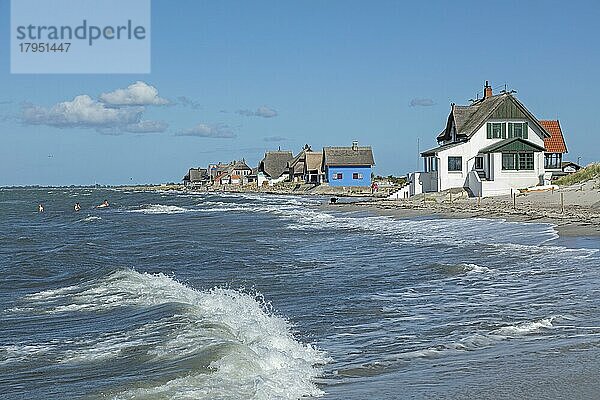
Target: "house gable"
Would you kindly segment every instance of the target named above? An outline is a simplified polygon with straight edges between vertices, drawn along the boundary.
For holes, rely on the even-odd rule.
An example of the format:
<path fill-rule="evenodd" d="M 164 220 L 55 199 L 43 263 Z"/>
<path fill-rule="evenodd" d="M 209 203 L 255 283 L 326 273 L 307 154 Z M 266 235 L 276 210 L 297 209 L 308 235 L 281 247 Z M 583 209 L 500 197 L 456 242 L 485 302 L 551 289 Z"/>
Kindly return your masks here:
<path fill-rule="evenodd" d="M 514 101 L 505 101 L 500 104 L 497 107 L 490 115 L 489 119 L 530 119 L 517 105 Z"/>
<path fill-rule="evenodd" d="M 445 130 L 437 136 L 438 142 L 443 142 L 469 139 L 475 134 L 490 120 L 524 120 L 530 123 L 531 127 L 541 139 L 551 137 L 545 128 L 525 106 L 520 102 L 510 93 L 503 93 L 476 101 L 469 106 L 462 106 L 452 105 L 452 109 L 447 122 Z M 455 135 L 452 134 L 454 129 Z"/>

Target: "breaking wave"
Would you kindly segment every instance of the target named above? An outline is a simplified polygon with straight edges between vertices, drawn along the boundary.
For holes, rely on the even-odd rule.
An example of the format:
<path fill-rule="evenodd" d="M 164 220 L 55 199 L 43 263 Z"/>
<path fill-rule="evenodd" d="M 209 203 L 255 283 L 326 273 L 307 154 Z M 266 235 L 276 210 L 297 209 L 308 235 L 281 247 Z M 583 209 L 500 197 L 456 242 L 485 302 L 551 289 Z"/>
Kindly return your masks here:
<path fill-rule="evenodd" d="M 98 337 L 77 339 L 67 348 L 49 344 L 41 347 L 52 349 L 57 363 L 87 363 L 100 362 L 124 356 L 143 347 L 150 363 L 160 364 L 170 361 L 197 359 L 195 367 L 172 379 L 151 385 L 133 387 L 110 395 L 115 398 L 153 397 L 191 399 L 236 398 L 261 399 L 272 398 L 295 399 L 305 396 L 319 396 L 323 394 L 314 381 L 321 373 L 320 366 L 330 361 L 324 352 L 297 340 L 292 333 L 292 326 L 283 318 L 274 314 L 262 297 L 230 289 L 216 288 L 206 291 L 195 290 L 163 274 L 138 273 L 132 270 L 120 270 L 91 285 L 73 286 L 36 293 L 25 297 L 28 306 L 26 310 L 38 313 L 109 312 L 114 309 L 133 307 L 142 310 L 159 307 L 172 307 L 176 309 L 169 317 L 150 321 L 132 330 L 106 333 Z M 11 355 L 0 361 L 22 357 L 33 357 L 40 349 L 23 346 L 19 349 L 11 349 Z"/>

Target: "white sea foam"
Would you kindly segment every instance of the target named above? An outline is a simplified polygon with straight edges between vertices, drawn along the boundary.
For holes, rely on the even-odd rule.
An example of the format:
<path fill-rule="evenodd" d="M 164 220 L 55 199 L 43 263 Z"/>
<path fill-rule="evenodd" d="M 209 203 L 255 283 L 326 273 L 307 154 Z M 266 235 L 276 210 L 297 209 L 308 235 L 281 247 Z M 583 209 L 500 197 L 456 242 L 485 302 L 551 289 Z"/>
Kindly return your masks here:
<path fill-rule="evenodd" d="M 103 218 L 96 216 L 89 216 L 85 218 L 80 221 L 87 222 L 88 222 L 100 220 Z"/>
<path fill-rule="evenodd" d="M 412 220 L 401 220 L 388 216 L 366 216 L 362 213 L 354 212 L 325 212 L 313 206 L 322 203 L 322 199 L 318 199 L 290 196 L 283 196 L 252 194 L 219 194 L 219 196 L 198 204 L 203 212 L 234 212 L 267 213 L 290 221 L 288 228 L 296 230 L 359 230 L 392 237 L 400 244 L 409 243 L 413 245 L 430 244 L 432 240 L 448 245 L 463 247 L 480 243 L 509 249 L 511 245 L 523 246 L 523 249 L 535 248 L 544 253 L 555 253 L 556 249 L 546 251 L 547 246 L 538 245 L 556 237 L 556 233 L 550 224 L 527 224 L 528 229 L 523 230 L 524 224 L 497 220 L 479 218 L 473 219 L 444 219 L 440 218 Z M 217 198 L 244 198 L 245 202 L 222 201 Z M 594 252 L 577 250 L 573 252 L 585 257 Z M 491 272 L 484 269 L 474 268 L 473 273 Z M 502 242 L 498 243 L 498 230 L 503 231 Z M 462 234 L 465 232 L 476 232 L 471 236 Z"/>
<path fill-rule="evenodd" d="M 533 321 L 528 321 L 520 323 L 513 325 L 502 327 L 492 332 L 492 333 L 500 335 L 511 336 L 519 336 L 528 334 L 536 332 L 545 329 L 553 329 L 553 322 L 558 316 L 550 316 L 552 317 L 544 318 L 539 320 Z"/>
<path fill-rule="evenodd" d="M 194 210 L 192 210 L 181 207 L 173 205 L 151 204 L 141 207 L 143 208 L 137 209 L 129 210 L 129 212 L 137 213 L 150 214 L 176 214 L 189 212 Z"/>
<path fill-rule="evenodd" d="M 14 363 L 26 361 L 46 353 L 52 350 L 52 346 L 39 344 L 14 344 L 10 345 L 0 346 L 0 365 L 6 365 Z"/>
<path fill-rule="evenodd" d="M 39 292 L 25 296 L 25 299 L 29 300 L 38 301 L 46 301 L 59 298 L 63 298 L 67 295 L 76 293 L 81 290 L 79 286 L 69 286 L 65 287 L 56 289 L 52 289 Z"/>
<path fill-rule="evenodd" d="M 62 363 L 95 362 L 121 356 L 124 350 L 143 345 L 149 347 L 146 354 L 159 361 L 213 352 L 207 366 L 210 370 L 191 371 L 187 375 L 157 386 L 130 389 L 118 394 L 116 398 L 160 397 L 171 398 L 246 398 L 265 399 L 269 398 L 296 399 L 305 396 L 319 396 L 323 394 L 313 381 L 320 373 L 319 366 L 329 361 L 325 353 L 298 341 L 291 332 L 291 326 L 286 320 L 273 314 L 260 297 L 229 289 L 217 288 L 207 291 L 196 291 L 162 274 L 144 274 L 129 270 L 117 271 L 99 282 L 88 287 L 68 288 L 42 292 L 28 297 L 37 312 L 81 312 L 103 311 L 123 307 L 142 307 L 177 304 L 181 314 L 171 316 L 171 333 L 165 337 L 149 338 L 162 328 L 155 326 L 157 322 L 146 324 L 135 331 L 110 334 L 100 338 L 77 343 L 60 357 Z"/>
<path fill-rule="evenodd" d="M 420 358 L 426 358 L 439 357 L 451 353 L 467 351 L 474 351 L 493 346 L 503 341 L 510 340 L 515 340 L 523 336 L 538 333 L 544 330 L 556 328 L 552 323 L 563 316 L 552 316 L 532 321 L 527 321 L 502 327 L 486 332 L 479 332 L 468 335 L 461 339 L 420 349 L 415 349 L 394 355 L 390 355 L 384 358 L 383 362 L 388 364 L 403 360 L 405 361 Z"/>
<path fill-rule="evenodd" d="M 467 274 L 490 274 L 494 272 L 496 271 L 492 269 L 484 266 L 480 266 L 476 264 L 461 264 L 465 272 L 466 270 Z"/>

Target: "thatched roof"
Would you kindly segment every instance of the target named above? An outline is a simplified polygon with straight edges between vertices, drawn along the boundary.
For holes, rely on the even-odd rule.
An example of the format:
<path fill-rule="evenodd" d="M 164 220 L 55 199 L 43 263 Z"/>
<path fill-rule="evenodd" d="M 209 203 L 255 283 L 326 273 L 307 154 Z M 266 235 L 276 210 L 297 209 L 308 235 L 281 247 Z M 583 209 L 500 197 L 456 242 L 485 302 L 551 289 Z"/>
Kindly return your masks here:
<path fill-rule="evenodd" d="M 302 151 L 297 154 L 293 159 L 288 162 L 288 168 L 292 169 L 294 174 L 303 174 L 307 170 L 316 170 L 321 171 L 322 161 L 323 156 L 322 152 L 314 152 L 309 145 L 305 145 Z"/>
<path fill-rule="evenodd" d="M 282 174 L 287 171 L 288 162 L 292 160 L 293 156 L 291 151 L 270 151 L 265 153 L 265 157 L 261 161 L 259 165 L 259 171 L 264 172 L 268 176 L 274 179 L 280 178 Z"/>
<path fill-rule="evenodd" d="M 371 147 L 357 147 L 325 147 L 323 150 L 323 164 L 327 166 L 371 166 L 375 165 Z"/>
<path fill-rule="evenodd" d="M 307 152 L 306 155 L 306 166 L 307 170 L 312 171 L 316 170 L 320 172 L 322 171 L 322 167 L 323 155 L 321 152 Z"/>
<path fill-rule="evenodd" d="M 197 182 L 208 179 L 208 173 L 207 169 L 201 168 L 191 168 L 188 173 L 190 182 Z"/>
<path fill-rule="evenodd" d="M 233 161 L 233 162 L 229 164 L 228 171 L 231 172 L 235 170 L 251 170 L 251 169 L 243 160 L 241 161 Z"/>

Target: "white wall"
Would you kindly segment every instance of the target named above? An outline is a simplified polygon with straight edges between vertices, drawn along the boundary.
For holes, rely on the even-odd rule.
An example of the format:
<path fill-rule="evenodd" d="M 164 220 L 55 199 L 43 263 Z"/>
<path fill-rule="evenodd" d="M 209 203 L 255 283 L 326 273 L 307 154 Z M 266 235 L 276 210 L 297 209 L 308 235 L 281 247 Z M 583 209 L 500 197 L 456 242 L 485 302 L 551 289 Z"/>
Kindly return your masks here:
<path fill-rule="evenodd" d="M 534 155 L 534 170 L 524 170 L 512 171 L 502 170 L 502 153 L 496 153 L 492 154 L 493 158 L 494 175 L 495 177 L 494 182 L 498 190 L 502 189 L 504 194 L 510 193 L 511 189 L 522 189 L 537 185 L 542 183 L 544 172 L 544 152 L 536 152 Z M 484 190 L 484 196 L 487 195 Z"/>
<path fill-rule="evenodd" d="M 487 122 L 526 122 L 522 120 L 489 120 L 474 134 L 468 142 L 445 150 L 438 153 L 439 190 L 470 186 L 467 180 L 468 172 L 474 170 L 475 159 L 480 150 L 505 139 L 487 139 Z M 484 155 L 484 169 L 488 171 L 488 176 L 503 193 L 507 190 L 527 187 L 537 185 L 540 181 L 540 177 L 544 172 L 544 152 L 535 152 L 534 157 L 534 171 L 505 171 L 501 169 L 502 164 L 501 153 L 492 154 L 491 165 L 488 165 L 488 157 Z M 543 147 L 543 134 L 532 126 L 532 122 L 528 122 L 528 141 Z M 448 172 L 448 158 L 452 156 L 462 156 L 462 172 Z M 486 196 L 485 186 L 489 192 L 493 184 L 484 181 L 482 187 L 483 195 Z"/>
<path fill-rule="evenodd" d="M 257 175 L 257 182 L 259 187 L 262 187 L 264 182 L 268 182 L 268 186 L 272 186 L 277 183 L 283 182 L 289 179 L 289 177 L 288 173 L 286 173 L 282 174 L 282 176 L 276 179 L 272 179 L 264 174 L 263 172 L 259 172 Z"/>

